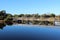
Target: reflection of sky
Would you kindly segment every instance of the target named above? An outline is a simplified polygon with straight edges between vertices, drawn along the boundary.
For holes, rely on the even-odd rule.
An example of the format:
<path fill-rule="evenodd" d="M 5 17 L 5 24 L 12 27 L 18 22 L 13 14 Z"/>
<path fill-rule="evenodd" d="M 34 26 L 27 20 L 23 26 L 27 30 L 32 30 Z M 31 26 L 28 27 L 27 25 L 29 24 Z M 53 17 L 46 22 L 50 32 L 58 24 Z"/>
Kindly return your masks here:
<path fill-rule="evenodd" d="M 60 28 L 58 27 L 48 27 L 50 26 L 44 27 L 45 26 L 42 27 L 38 25 L 33 26 L 35 25 L 18 25 L 8 26 L 7 24 L 6 28 L 5 26 L 3 30 L 0 30 L 0 38 L 4 37 L 8 38 L 8 37 L 12 38 L 13 37 L 20 38 L 18 37 L 23 38 L 44 38 L 42 39 L 47 38 L 51 38 L 49 39 L 54 38 L 55 39 L 60 37 Z"/>
<path fill-rule="evenodd" d="M 43 13 L 47 13 L 51 12 L 52 13 L 59 14 L 60 12 L 60 0 L 0 0 L 0 6 L 1 4 L 0 9 L 1 10 L 5 10 L 10 13 L 12 14 L 16 14 L 19 13 L 17 14 L 24 13 L 24 14 L 31 13 L 38 13 L 42 14 Z"/>

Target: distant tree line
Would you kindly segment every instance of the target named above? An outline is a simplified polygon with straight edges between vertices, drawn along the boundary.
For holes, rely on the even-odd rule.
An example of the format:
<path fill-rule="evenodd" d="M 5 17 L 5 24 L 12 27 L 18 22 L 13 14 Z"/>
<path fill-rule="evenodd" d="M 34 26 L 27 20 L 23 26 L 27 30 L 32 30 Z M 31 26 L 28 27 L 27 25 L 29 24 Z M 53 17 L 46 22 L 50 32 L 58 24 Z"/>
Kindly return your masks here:
<path fill-rule="evenodd" d="M 18 14 L 13 15 L 13 17 L 33 17 L 37 18 L 44 17 L 44 18 L 55 17 L 56 15 L 52 13 L 49 15 L 45 14 L 41 15 L 37 14 L 22 14 L 16 15 Z"/>
<path fill-rule="evenodd" d="M 20 15 L 15 14 L 13 15 L 9 13 L 5 13 L 7 12 L 5 10 L 1 10 L 3 11 L 0 11 L 0 20 L 6 20 L 14 18 L 12 17 L 17 17 L 15 18 L 20 17 L 28 17 L 26 18 L 32 17 L 37 18 L 44 17 L 45 18 L 54 17 L 57 16 L 53 13 L 47 14 L 43 14 L 41 15 L 37 13 L 38 14 L 18 14 Z"/>
<path fill-rule="evenodd" d="M 1 11 L 0 12 L 0 20 L 3 19 L 8 20 L 6 19 L 11 19 L 13 17 L 33 17 L 37 18 L 44 17 L 44 18 L 55 17 L 56 15 L 54 13 L 46 14 L 39 15 L 38 13 L 36 14 L 18 14 L 20 15 L 15 14 L 13 15 L 5 12 L 7 11 L 3 10 Z"/>

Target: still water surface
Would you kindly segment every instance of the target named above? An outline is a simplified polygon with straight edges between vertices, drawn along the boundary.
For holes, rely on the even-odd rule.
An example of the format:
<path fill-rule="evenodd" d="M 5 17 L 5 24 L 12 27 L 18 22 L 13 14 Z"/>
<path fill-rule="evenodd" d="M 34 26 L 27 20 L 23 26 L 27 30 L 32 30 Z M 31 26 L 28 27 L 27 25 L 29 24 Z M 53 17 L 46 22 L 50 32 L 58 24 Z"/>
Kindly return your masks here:
<path fill-rule="evenodd" d="M 26 25 L 18 24 L 20 25 L 15 24 L 17 25 L 7 25 L 2 28 L 4 29 L 0 29 L 0 38 L 3 39 L 13 38 L 16 39 L 14 38 L 19 39 L 19 38 L 22 39 L 24 38 L 25 39 L 29 38 L 27 39 L 53 39 L 51 38 L 56 39 L 60 39 L 60 26 L 46 26 L 34 25 Z"/>

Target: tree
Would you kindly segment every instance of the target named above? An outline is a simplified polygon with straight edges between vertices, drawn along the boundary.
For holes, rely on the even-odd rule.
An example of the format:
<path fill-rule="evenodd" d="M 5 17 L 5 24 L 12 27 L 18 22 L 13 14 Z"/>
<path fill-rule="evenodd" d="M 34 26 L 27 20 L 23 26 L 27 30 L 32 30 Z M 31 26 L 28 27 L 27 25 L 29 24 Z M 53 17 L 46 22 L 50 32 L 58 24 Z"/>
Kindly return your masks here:
<path fill-rule="evenodd" d="M 24 14 L 20 14 L 19 17 L 24 17 Z"/>
<path fill-rule="evenodd" d="M 55 14 L 51 13 L 50 15 L 51 17 L 55 17 Z"/>
<path fill-rule="evenodd" d="M 7 17 L 13 17 L 12 14 L 7 13 L 6 16 Z"/>
<path fill-rule="evenodd" d="M 10 14 L 6 14 L 6 19 L 5 17 L 4 21 L 9 21 L 7 20 L 12 21 L 13 20 L 13 16 Z"/>
<path fill-rule="evenodd" d="M 19 15 L 15 14 L 14 13 L 13 17 L 19 17 Z"/>
<path fill-rule="evenodd" d="M 38 13 L 36 14 L 31 15 L 36 18 L 40 18 L 40 16 Z"/>
<path fill-rule="evenodd" d="M 26 14 L 23 16 L 28 17 L 32 17 L 32 15 L 30 14 Z"/>
<path fill-rule="evenodd" d="M 0 12 L 0 20 L 4 20 L 6 16 L 6 12 L 7 11 L 3 10 L 1 11 Z"/>
<path fill-rule="evenodd" d="M 43 14 L 42 17 L 47 18 L 51 17 L 49 16 L 51 15 Z"/>
<path fill-rule="evenodd" d="M 5 9 L 4 11 L 3 9 L 1 12 L 0 10 L 0 15 L 3 15 L 3 17 L 6 13 Z"/>

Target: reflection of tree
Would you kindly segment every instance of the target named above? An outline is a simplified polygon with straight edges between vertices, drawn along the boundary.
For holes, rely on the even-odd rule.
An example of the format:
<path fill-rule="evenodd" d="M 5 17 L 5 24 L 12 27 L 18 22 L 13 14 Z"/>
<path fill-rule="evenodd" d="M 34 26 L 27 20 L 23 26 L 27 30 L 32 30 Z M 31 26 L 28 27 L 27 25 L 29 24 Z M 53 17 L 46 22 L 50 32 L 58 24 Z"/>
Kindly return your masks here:
<path fill-rule="evenodd" d="M 11 22 L 7 22 L 6 25 L 13 25 L 13 23 Z"/>
<path fill-rule="evenodd" d="M 6 25 L 4 23 L 0 23 L 0 29 L 3 29 Z"/>
<path fill-rule="evenodd" d="M 12 19 L 13 20 L 12 18 L 9 18 L 5 21 L 6 25 L 12 25 L 13 23 Z"/>

